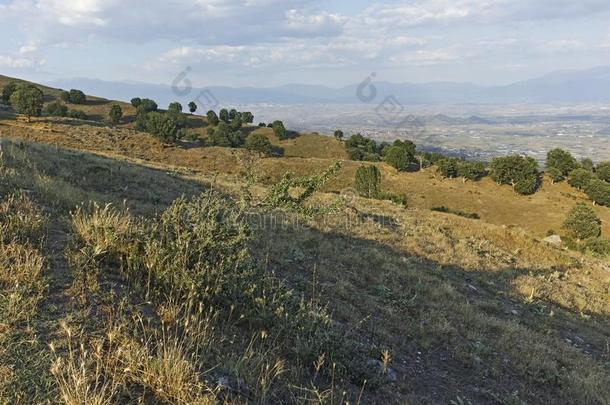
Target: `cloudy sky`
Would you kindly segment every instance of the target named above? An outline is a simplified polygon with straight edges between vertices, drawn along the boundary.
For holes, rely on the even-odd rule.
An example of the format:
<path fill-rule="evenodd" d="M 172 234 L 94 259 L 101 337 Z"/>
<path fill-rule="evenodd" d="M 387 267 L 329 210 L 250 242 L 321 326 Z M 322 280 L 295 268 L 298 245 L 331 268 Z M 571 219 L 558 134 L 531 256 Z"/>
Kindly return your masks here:
<path fill-rule="evenodd" d="M 395 82 L 466 81 L 484 84 L 499 84 L 530 78 L 558 69 L 582 69 L 610 64 L 610 0 L 386 0 L 377 2 L 360 0 L 73 0 L 0 0 L 0 73 L 42 81 L 74 77 L 168 83 L 187 66 L 191 67 L 190 79 L 197 85 L 265 86 L 292 83 L 320 84 L 338 86 L 358 82 L 373 71 L 378 79 Z"/>

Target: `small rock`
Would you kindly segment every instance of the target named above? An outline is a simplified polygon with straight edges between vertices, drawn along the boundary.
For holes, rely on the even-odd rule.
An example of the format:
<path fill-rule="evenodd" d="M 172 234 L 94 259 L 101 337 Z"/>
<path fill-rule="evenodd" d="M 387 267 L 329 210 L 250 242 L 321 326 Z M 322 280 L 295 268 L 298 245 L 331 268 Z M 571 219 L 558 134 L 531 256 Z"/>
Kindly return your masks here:
<path fill-rule="evenodd" d="M 510 313 L 516 316 L 519 314 L 518 311 L 513 309 L 514 310 L 509 311 L 512 312 Z"/>
<path fill-rule="evenodd" d="M 557 247 L 561 247 L 562 245 L 562 240 L 560 236 L 558 235 L 551 235 L 543 239 L 543 242 Z"/>

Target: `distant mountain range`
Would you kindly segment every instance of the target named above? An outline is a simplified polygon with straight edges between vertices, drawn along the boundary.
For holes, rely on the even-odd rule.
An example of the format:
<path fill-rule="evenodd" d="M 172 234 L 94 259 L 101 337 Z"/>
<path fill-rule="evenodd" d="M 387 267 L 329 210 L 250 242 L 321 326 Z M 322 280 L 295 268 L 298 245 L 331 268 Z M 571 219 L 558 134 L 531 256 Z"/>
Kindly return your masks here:
<path fill-rule="evenodd" d="M 610 67 L 600 67 L 592 69 L 573 71 L 558 71 L 534 79 L 501 86 L 484 86 L 468 83 L 438 82 L 422 83 L 404 83 L 372 82 L 377 91 L 376 104 L 388 96 L 393 96 L 402 104 L 481 104 L 548 103 L 587 103 L 610 102 Z M 363 102 L 358 98 L 358 84 L 337 88 L 312 85 L 288 84 L 283 86 L 261 88 L 251 87 L 240 87 L 212 86 L 204 88 L 222 105 L 271 103 L 276 104 L 359 104 Z M 78 88 L 88 93 L 112 99 L 119 99 L 127 101 L 134 97 L 146 97 L 155 99 L 163 106 L 174 100 L 189 102 L 204 89 L 194 89 L 187 95 L 181 96 L 173 91 L 170 85 L 163 85 L 133 82 L 114 82 L 83 78 L 76 78 L 47 83 L 51 86 L 65 89 Z"/>

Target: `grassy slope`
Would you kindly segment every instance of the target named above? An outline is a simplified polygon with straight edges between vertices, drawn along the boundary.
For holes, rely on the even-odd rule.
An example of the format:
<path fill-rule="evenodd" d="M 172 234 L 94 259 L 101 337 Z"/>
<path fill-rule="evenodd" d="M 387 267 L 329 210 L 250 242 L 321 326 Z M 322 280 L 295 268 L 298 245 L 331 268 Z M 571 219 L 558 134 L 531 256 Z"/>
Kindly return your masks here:
<path fill-rule="evenodd" d="M 564 185 L 545 185 L 541 193 L 531 197 L 516 197 L 509 189 L 488 182 L 470 183 L 434 180 L 429 172 L 400 174 L 381 164 L 387 187 L 401 187 L 410 192 L 411 208 L 405 210 L 384 202 L 356 198 L 351 204 L 356 211 L 312 221 L 286 216 L 284 222 L 301 221 L 304 227 L 259 228 L 254 243 L 254 252 L 293 287 L 310 298 L 327 304 L 338 324 L 347 324 L 372 360 L 388 349 L 398 381 L 371 385 L 365 393 L 366 402 L 415 403 L 445 403 L 462 400 L 477 403 L 608 403 L 610 319 L 610 270 L 606 264 L 547 247 L 531 238 L 530 233 L 541 234 L 551 227 L 557 229 L 564 211 L 583 196 Z M 41 119 L 28 124 L 0 118 L 0 134 L 113 156 L 116 160 L 99 159 L 84 153 L 69 153 L 37 146 L 30 159 L 50 160 L 52 182 L 39 185 L 48 200 L 61 202 L 68 209 L 79 201 L 92 199 L 120 203 L 123 199 L 134 209 L 144 213 L 160 209 L 182 192 L 196 193 L 202 181 L 210 182 L 232 194 L 239 188 L 240 151 L 217 148 L 191 149 L 165 148 L 146 135 L 125 128 L 116 130 L 90 125 L 78 125 L 59 119 Z M 328 166 L 327 147 L 309 146 L 308 154 L 320 154 L 315 158 L 262 159 L 255 170 L 270 181 L 288 169 L 306 173 Z M 482 214 L 484 221 L 469 220 L 417 208 L 444 205 Z M 332 192 L 350 185 L 357 162 L 347 162 L 342 176 L 328 187 Z M 59 311 L 43 314 L 53 322 L 67 314 L 58 300 Z M 298 155 L 300 149 L 290 152 L 296 141 L 276 141 L 290 154 Z M 316 200 L 327 203 L 337 198 L 332 194 L 318 194 Z M 526 232 L 494 225 L 519 224 Z M 162 170 L 153 171 L 129 162 L 139 162 Z M 601 216 L 608 221 L 608 209 L 600 208 Z M 61 281 L 51 280 L 50 284 L 61 290 Z M 51 271 L 62 264 L 52 260 Z M 265 191 L 263 186 L 256 188 L 256 196 Z M 38 384 L 49 384 L 45 378 Z"/>

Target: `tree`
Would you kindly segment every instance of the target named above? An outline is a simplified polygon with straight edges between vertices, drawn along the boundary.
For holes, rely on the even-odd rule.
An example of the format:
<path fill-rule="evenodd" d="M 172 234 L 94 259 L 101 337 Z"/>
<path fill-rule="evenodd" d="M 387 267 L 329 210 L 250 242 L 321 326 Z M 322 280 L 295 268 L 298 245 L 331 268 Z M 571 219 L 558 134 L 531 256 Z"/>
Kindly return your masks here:
<path fill-rule="evenodd" d="M 580 164 L 582 168 L 592 173 L 594 170 L 594 165 L 593 161 L 589 158 L 582 158 Z"/>
<path fill-rule="evenodd" d="M 86 101 L 86 95 L 80 90 L 75 89 L 71 89 L 69 92 L 69 102 L 73 104 L 84 104 Z"/>
<path fill-rule="evenodd" d="M 219 115 L 219 119 L 224 122 L 227 123 L 230 121 L 229 113 L 227 109 L 224 108 L 220 110 Z"/>
<path fill-rule="evenodd" d="M 459 159 L 455 158 L 447 157 L 436 162 L 436 167 L 437 165 L 439 171 L 443 177 L 448 178 L 453 178 L 458 177 L 458 165 Z"/>
<path fill-rule="evenodd" d="M 206 115 L 208 123 L 213 126 L 217 126 L 219 123 L 219 119 L 216 113 L 212 110 L 209 110 Z"/>
<path fill-rule="evenodd" d="M 610 183 L 604 181 L 597 178 L 593 178 L 585 188 L 585 192 L 593 202 L 605 206 L 610 207 Z"/>
<path fill-rule="evenodd" d="M 60 95 L 60 99 L 64 102 L 66 103 L 70 103 L 70 92 L 66 91 L 62 91 Z"/>
<path fill-rule="evenodd" d="M 231 109 L 229 112 L 229 120 L 233 120 L 237 117 L 238 113 L 236 109 Z"/>
<path fill-rule="evenodd" d="M 564 179 L 567 174 L 578 167 L 578 163 L 576 159 L 568 152 L 558 148 L 548 151 L 546 163 L 547 170 L 548 168 L 551 175 L 550 169 L 555 169 L 553 172 L 555 178 L 552 180 L 556 181 L 560 181 Z"/>
<path fill-rule="evenodd" d="M 131 105 L 135 108 L 137 109 L 140 105 L 142 101 L 142 99 L 138 97 L 136 97 L 131 99 Z"/>
<path fill-rule="evenodd" d="M 158 138 L 165 143 L 173 143 L 176 141 L 178 134 L 180 128 L 176 119 L 172 114 L 155 112 L 149 112 L 146 116 L 145 127 L 147 132 Z"/>
<path fill-rule="evenodd" d="M 457 175 L 463 178 L 464 181 L 469 180 L 476 181 L 480 179 L 486 175 L 486 170 L 484 162 L 476 162 L 461 160 L 457 161 Z"/>
<path fill-rule="evenodd" d="M 250 112 L 249 111 L 245 112 L 243 112 L 239 115 L 241 116 L 241 121 L 244 123 L 253 123 L 254 119 L 254 115 Z"/>
<path fill-rule="evenodd" d="M 18 83 L 14 81 L 10 81 L 7 85 L 4 86 L 1 97 L 4 104 L 10 104 L 10 99 L 12 95 L 15 91 L 17 89 Z"/>
<path fill-rule="evenodd" d="M 538 167 L 537 163 L 533 158 L 516 155 L 501 157 L 493 159 L 490 166 L 490 173 L 493 180 L 500 184 L 510 184 L 517 193 L 526 195 L 534 193 L 537 189 L 539 184 L 538 177 Z"/>
<path fill-rule="evenodd" d="M 193 101 L 190 101 L 188 105 L 189 111 L 192 115 L 193 114 L 196 112 L 197 108 L 197 104 Z"/>
<path fill-rule="evenodd" d="M 564 181 L 565 177 L 561 170 L 556 167 L 551 167 L 547 170 L 547 174 L 551 179 L 552 183 Z"/>
<path fill-rule="evenodd" d="M 388 148 L 386 148 L 385 155 L 385 161 L 391 166 L 400 171 L 404 171 L 409 167 L 411 160 L 411 156 L 408 151 L 404 148 L 399 146 L 391 146 Z"/>
<path fill-rule="evenodd" d="M 141 99 L 139 104 L 137 108 L 137 113 L 140 114 L 145 114 L 151 112 L 156 112 L 158 108 L 158 107 L 157 103 L 153 100 L 145 98 L 146 99 Z"/>
<path fill-rule="evenodd" d="M 114 125 L 118 124 L 123 116 L 123 112 L 121 107 L 117 104 L 113 104 L 110 109 L 109 111 L 109 115 L 110 123 Z"/>
<path fill-rule="evenodd" d="M 35 86 L 28 84 L 19 84 L 12 94 L 10 99 L 10 103 L 13 108 L 18 114 L 22 114 L 27 116 L 28 120 L 33 116 L 40 116 L 43 108 L 44 96 L 42 91 Z"/>
<path fill-rule="evenodd" d="M 590 238 L 597 237 L 601 234 L 601 222 L 593 209 L 587 205 L 582 203 L 577 203 L 568 214 L 562 226 L 567 232 L 570 237 L 579 240 Z"/>
<path fill-rule="evenodd" d="M 369 198 L 376 198 L 380 193 L 381 174 L 379 170 L 376 166 L 362 166 L 357 169 L 355 177 L 355 188 L 361 196 Z"/>
<path fill-rule="evenodd" d="M 183 109 L 182 105 L 178 102 L 171 102 L 168 108 L 168 112 L 173 113 L 181 113 Z"/>
<path fill-rule="evenodd" d="M 380 161 L 380 149 L 374 140 L 365 137 L 359 133 L 351 136 L 345 143 L 345 148 L 347 153 L 351 160 L 359 160 Z"/>
<path fill-rule="evenodd" d="M 272 146 L 268 138 L 262 134 L 258 133 L 252 133 L 247 136 L 245 142 L 245 146 L 248 150 L 252 151 L 257 152 L 261 155 L 267 155 L 272 151 Z"/>
<path fill-rule="evenodd" d="M 593 174 L 588 170 L 584 168 L 579 168 L 570 172 L 568 182 L 571 186 L 581 190 L 585 189 L 593 177 Z"/>
<path fill-rule="evenodd" d="M 334 136 L 337 140 L 341 140 L 343 138 L 344 134 L 342 130 L 338 129 L 334 131 Z"/>
<path fill-rule="evenodd" d="M 595 171 L 596 174 L 598 178 L 605 181 L 610 183 L 610 161 L 605 161 L 607 162 L 602 162 L 597 165 Z"/>
<path fill-rule="evenodd" d="M 68 107 L 63 104 L 57 101 L 50 103 L 45 107 L 45 113 L 51 116 L 63 117 L 67 116 L 68 112 Z"/>
<path fill-rule="evenodd" d="M 281 140 L 287 138 L 287 132 L 282 121 L 277 120 L 273 122 L 272 128 L 275 135 Z"/>

